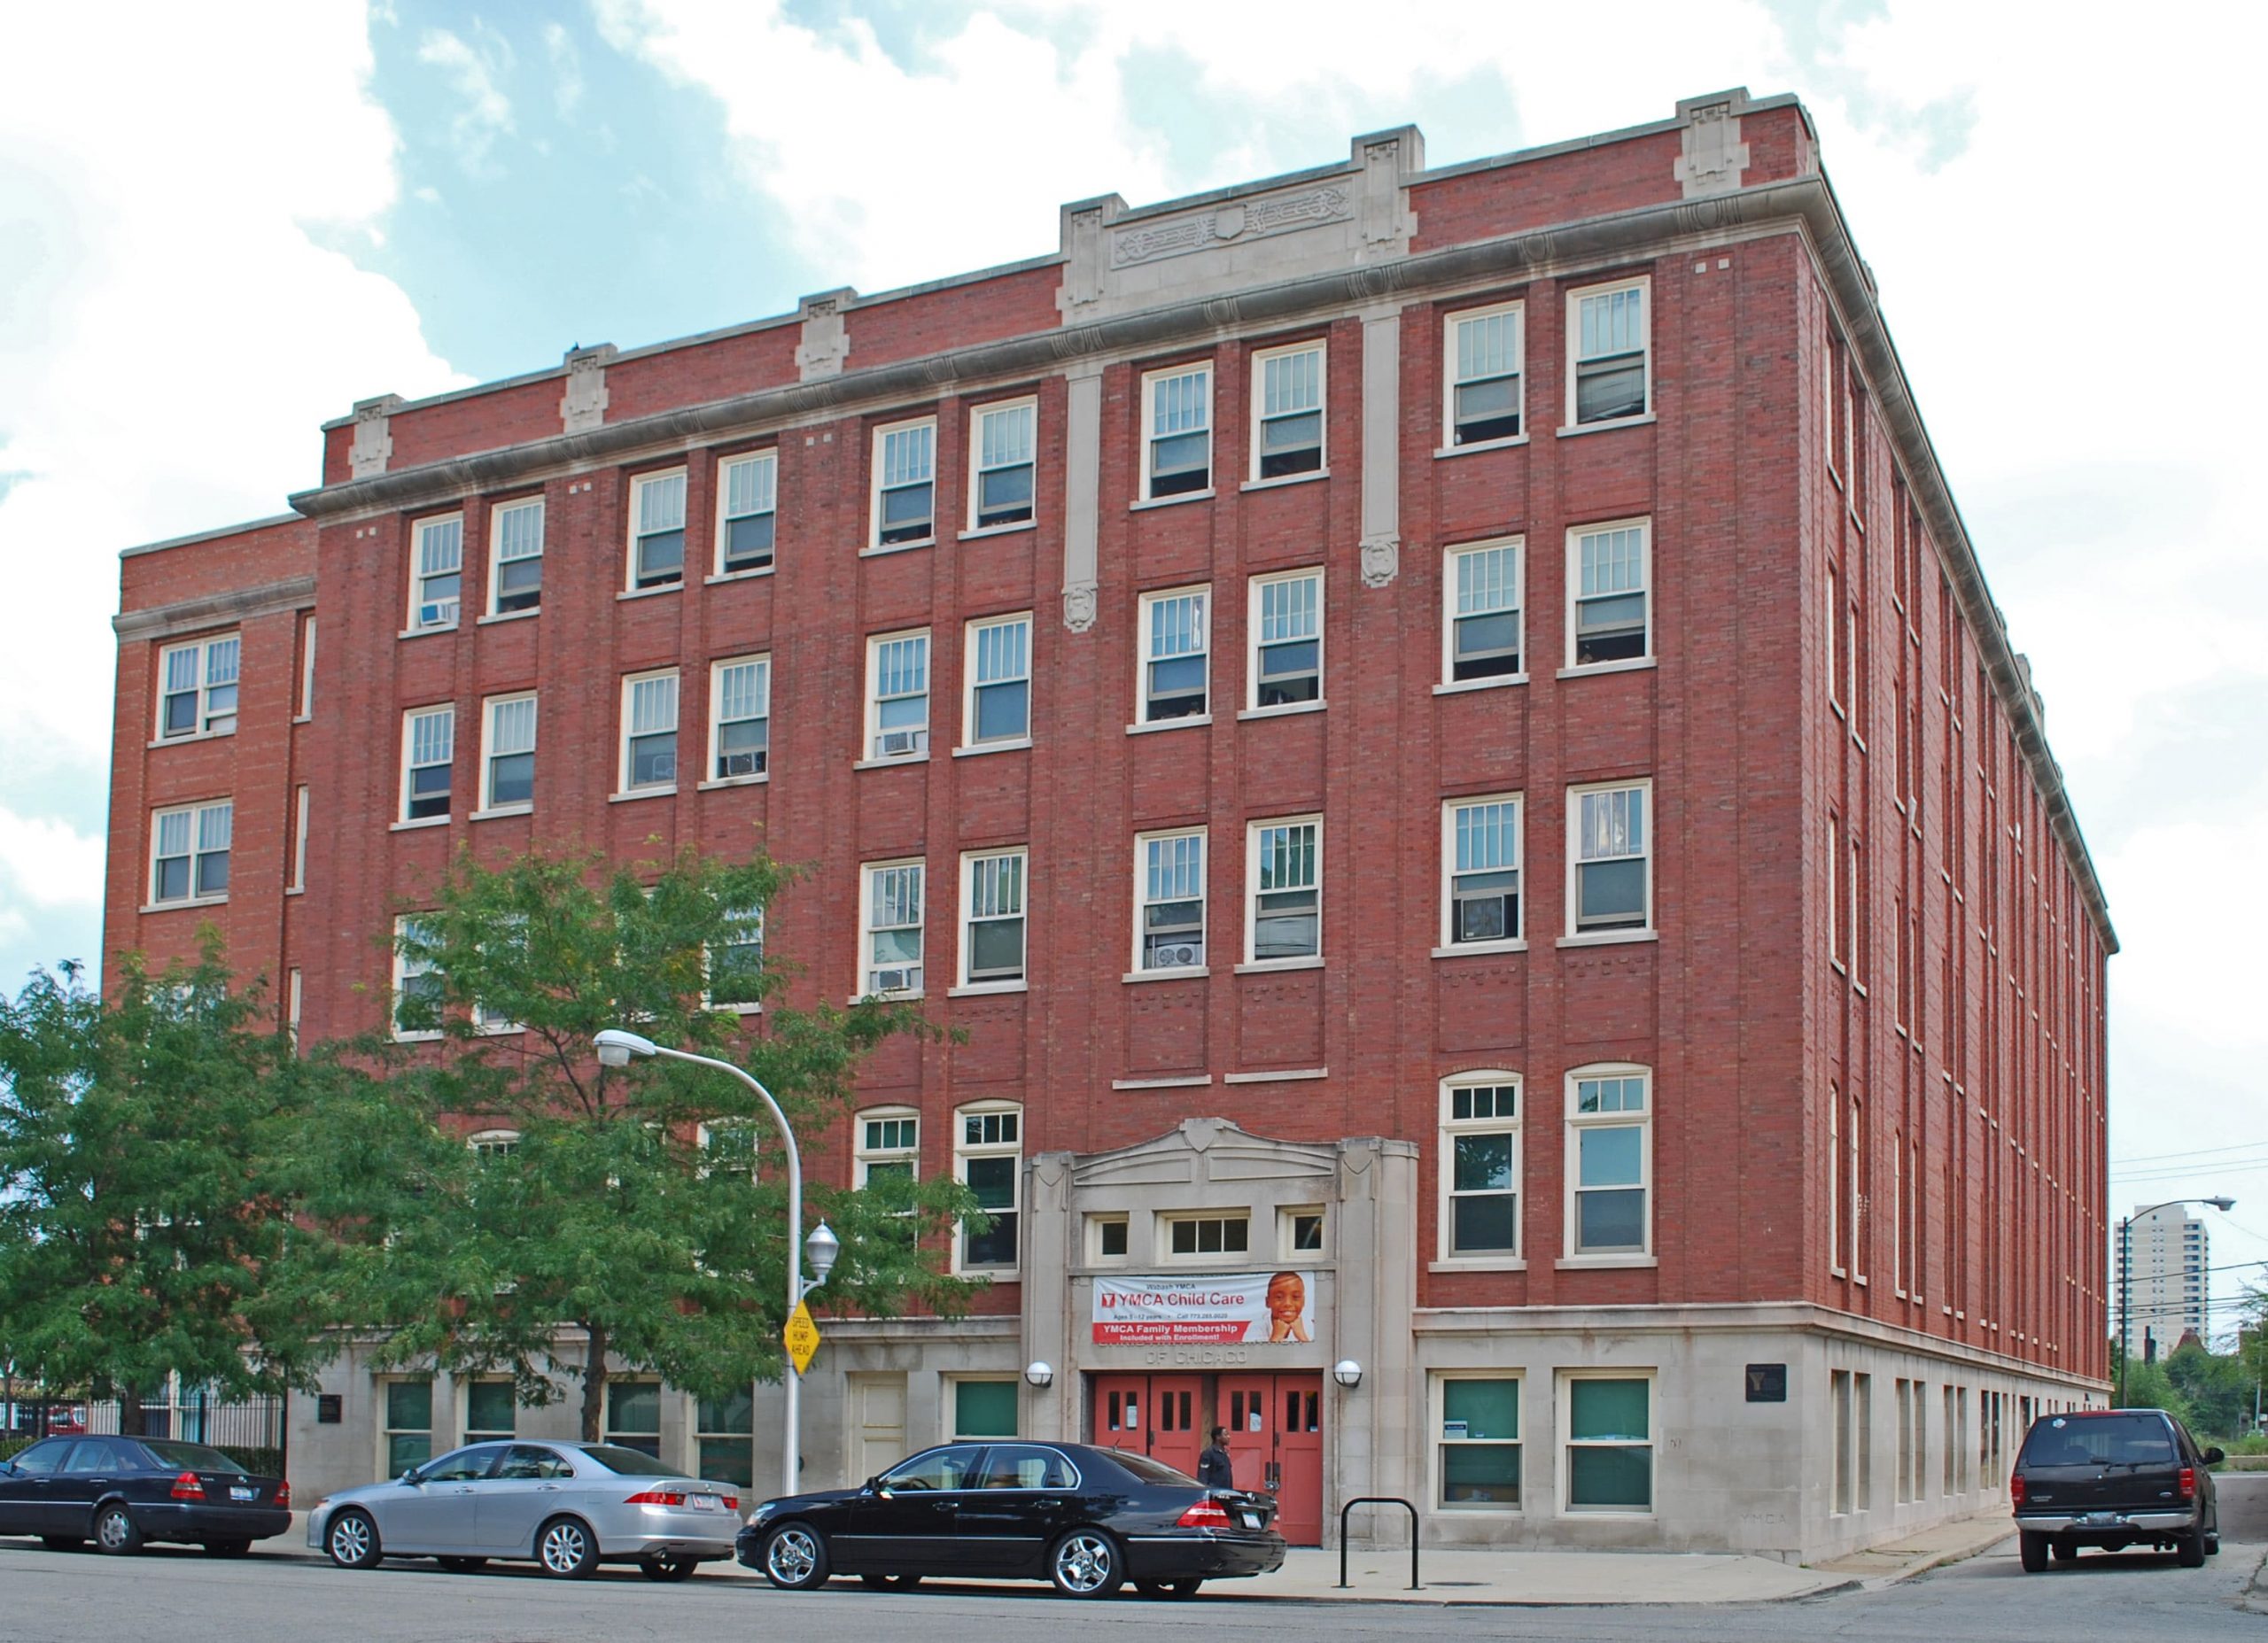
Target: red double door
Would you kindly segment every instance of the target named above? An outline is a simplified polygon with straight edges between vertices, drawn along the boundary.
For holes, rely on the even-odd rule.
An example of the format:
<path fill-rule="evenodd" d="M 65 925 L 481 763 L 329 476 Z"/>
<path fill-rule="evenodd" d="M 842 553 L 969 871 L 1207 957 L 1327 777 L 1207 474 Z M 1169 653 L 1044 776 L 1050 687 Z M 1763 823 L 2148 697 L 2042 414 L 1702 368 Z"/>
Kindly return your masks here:
<path fill-rule="evenodd" d="M 1276 1528 L 1293 1546 L 1320 1545 L 1322 1523 L 1322 1378 L 1319 1373 L 1222 1375 L 1098 1375 L 1093 1377 L 1091 1440 L 1100 1445 L 1137 1450 L 1194 1476 L 1210 1425 L 1225 1426 L 1237 1488 L 1274 1493 L 1279 1505 Z"/>

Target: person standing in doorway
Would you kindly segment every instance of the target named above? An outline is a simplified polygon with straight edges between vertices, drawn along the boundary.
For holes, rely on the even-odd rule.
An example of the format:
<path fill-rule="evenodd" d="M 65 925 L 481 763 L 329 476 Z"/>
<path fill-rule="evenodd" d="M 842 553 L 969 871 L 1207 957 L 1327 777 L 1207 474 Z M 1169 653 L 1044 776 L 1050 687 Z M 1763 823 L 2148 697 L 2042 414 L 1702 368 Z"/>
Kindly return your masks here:
<path fill-rule="evenodd" d="M 1234 1487 L 1232 1461 L 1225 1444 L 1227 1428 L 1216 1424 L 1210 1430 L 1208 1445 L 1200 1453 L 1198 1467 L 1198 1482 L 1204 1487 L 1215 1489 L 1231 1489 Z"/>

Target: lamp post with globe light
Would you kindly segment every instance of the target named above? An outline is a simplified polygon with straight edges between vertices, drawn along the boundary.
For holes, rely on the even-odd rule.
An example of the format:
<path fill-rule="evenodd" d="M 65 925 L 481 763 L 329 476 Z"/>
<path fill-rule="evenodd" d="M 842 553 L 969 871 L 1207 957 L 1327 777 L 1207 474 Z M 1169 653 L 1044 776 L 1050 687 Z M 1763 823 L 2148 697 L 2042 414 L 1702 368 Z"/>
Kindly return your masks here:
<path fill-rule="evenodd" d="M 2233 1207 L 2234 1199 L 2225 1196 L 2204 1198 L 2178 1198 L 2147 1206 L 2122 1219 L 2120 1225 L 2121 1241 L 2119 1280 L 2119 1352 L 2117 1402 L 2124 1405 L 2127 1362 L 2131 1355 L 2130 1324 L 2128 1308 L 2131 1286 L 2131 1228 L 2132 1222 L 2168 1206 L 2202 1202 L 2225 1213 Z"/>

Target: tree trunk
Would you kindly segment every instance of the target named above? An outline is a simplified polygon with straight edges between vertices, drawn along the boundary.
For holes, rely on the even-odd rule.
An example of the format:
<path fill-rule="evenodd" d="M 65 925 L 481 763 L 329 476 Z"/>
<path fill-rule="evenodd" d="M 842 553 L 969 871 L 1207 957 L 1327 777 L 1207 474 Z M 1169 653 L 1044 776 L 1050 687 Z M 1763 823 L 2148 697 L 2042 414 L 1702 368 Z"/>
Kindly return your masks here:
<path fill-rule="evenodd" d="M 587 1351 L 583 1383 L 581 1440 L 593 1443 L 601 1440 L 607 1376 L 608 1335 L 602 1325 L 587 1325 Z"/>
<path fill-rule="evenodd" d="M 116 1389 L 119 1414 L 119 1433 L 123 1436 L 138 1437 L 145 1431 L 145 1413 L 141 1391 L 138 1387 L 120 1386 Z"/>

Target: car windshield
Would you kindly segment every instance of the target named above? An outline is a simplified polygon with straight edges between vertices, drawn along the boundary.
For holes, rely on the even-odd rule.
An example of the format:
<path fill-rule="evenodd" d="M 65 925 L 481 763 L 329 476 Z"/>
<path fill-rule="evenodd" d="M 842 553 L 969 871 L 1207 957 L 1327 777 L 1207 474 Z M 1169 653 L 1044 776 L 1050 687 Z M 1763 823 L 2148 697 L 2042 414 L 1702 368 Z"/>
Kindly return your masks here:
<path fill-rule="evenodd" d="M 2113 1414 L 2099 1415 L 2053 1416 L 2034 1424 L 2019 1461 L 2026 1467 L 2089 1466 L 2124 1464 L 2171 1466 L 2175 1459 L 2171 1430 L 2163 1417 L 2139 1414 Z"/>
<path fill-rule="evenodd" d="M 219 1450 L 206 1445 L 175 1440 L 145 1438 L 139 1441 L 165 1466 L 200 1471 L 237 1475 L 249 1475 L 247 1469 Z"/>
<path fill-rule="evenodd" d="M 579 1453 L 609 1470 L 620 1475 L 648 1476 L 683 1476 L 683 1472 L 642 1453 L 612 1445 L 589 1445 L 579 1447 Z"/>
<path fill-rule="evenodd" d="M 1111 1451 L 1111 1458 L 1115 1463 L 1141 1481 L 1148 1484 L 1184 1485 L 1197 1488 L 1197 1481 L 1178 1470 L 1146 1455 L 1122 1451 Z"/>

